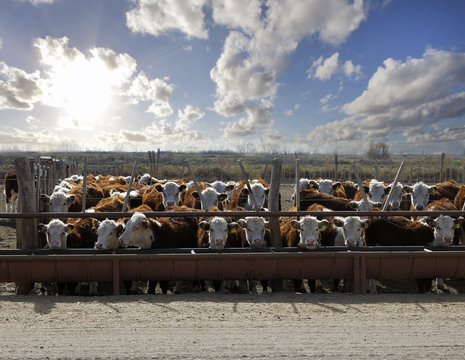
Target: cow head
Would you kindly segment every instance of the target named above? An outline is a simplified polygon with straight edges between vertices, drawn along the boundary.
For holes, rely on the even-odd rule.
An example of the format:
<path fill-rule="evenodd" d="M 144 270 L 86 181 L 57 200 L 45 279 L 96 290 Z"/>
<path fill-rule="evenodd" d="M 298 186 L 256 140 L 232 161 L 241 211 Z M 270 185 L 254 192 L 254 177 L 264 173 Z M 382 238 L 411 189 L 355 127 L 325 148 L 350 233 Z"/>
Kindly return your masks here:
<path fill-rule="evenodd" d="M 460 228 L 462 220 L 460 219 L 454 219 L 449 216 L 445 215 L 441 215 L 435 219 L 428 217 L 423 217 L 422 221 L 434 229 L 434 235 L 433 246 L 449 246 L 453 244 L 454 233 L 456 228 Z"/>
<path fill-rule="evenodd" d="M 398 182 L 395 188 L 393 188 L 393 183 L 392 183 L 386 188 L 389 195 L 389 191 L 391 195 L 388 206 L 389 206 L 391 210 L 398 210 L 402 202 L 402 197 L 404 193 L 402 184 Z"/>
<path fill-rule="evenodd" d="M 75 195 L 71 195 L 66 193 L 62 191 L 56 191 L 49 196 L 43 193 L 40 198 L 42 202 L 48 202 L 50 212 L 68 212 L 69 208 L 75 199 Z"/>
<path fill-rule="evenodd" d="M 219 203 L 227 198 L 227 195 L 224 193 L 218 193 L 215 189 L 210 187 L 205 189 L 201 192 L 202 196 L 203 199 L 205 203 L 201 203 L 201 209 L 209 210 L 210 209 L 214 206 L 218 207 L 219 209 Z M 191 193 L 195 198 L 199 198 L 199 194 L 195 191 Z"/>
<path fill-rule="evenodd" d="M 269 228 L 269 222 L 264 220 L 262 217 L 247 217 L 244 219 L 239 219 L 238 225 L 245 229 L 246 240 L 250 247 L 255 248 L 261 248 L 265 246 L 265 233 L 267 228 Z"/>
<path fill-rule="evenodd" d="M 370 199 L 367 198 L 367 200 L 362 199 L 358 201 L 352 201 L 349 203 L 350 207 L 358 211 L 370 211 L 374 208 L 376 207 L 378 208 L 382 207 L 382 203 L 380 202 L 375 202 Z"/>
<path fill-rule="evenodd" d="M 186 185 L 179 185 L 171 181 L 169 181 L 164 184 L 157 184 L 156 189 L 162 193 L 163 197 L 163 204 L 166 209 L 171 206 L 179 206 L 180 198 L 180 193 L 186 190 Z"/>
<path fill-rule="evenodd" d="M 39 224 L 38 227 L 39 231 L 45 233 L 46 235 L 47 244 L 50 249 L 63 249 L 67 248 L 67 237 L 69 233 L 71 233 L 74 228 L 74 224 L 64 224 L 61 220 L 57 219 L 53 219 L 49 224 Z"/>
<path fill-rule="evenodd" d="M 316 217 L 310 216 L 306 216 L 298 221 L 293 219 L 290 224 L 299 231 L 299 235 L 300 237 L 298 245 L 299 247 L 309 249 L 314 249 L 320 245 L 321 241 L 320 230 L 325 230 L 329 223 L 326 219 L 320 221 Z"/>
<path fill-rule="evenodd" d="M 350 247 L 361 247 L 365 246 L 365 229 L 370 225 L 370 220 L 366 219 L 362 219 L 359 217 L 351 217 L 340 218 L 338 217 L 334 219 L 334 224 L 338 227 L 342 228 L 342 234 L 338 234 L 338 236 L 342 236 L 343 240 L 345 246 Z"/>
<path fill-rule="evenodd" d="M 154 235 L 151 228 L 150 223 L 146 216 L 143 213 L 137 212 L 132 215 L 132 216 L 126 223 L 124 231 L 118 239 L 119 243 L 122 247 L 127 247 L 131 246 L 138 247 L 145 249 L 150 248 L 152 243 L 154 240 Z"/>
<path fill-rule="evenodd" d="M 428 205 L 429 199 L 430 194 L 432 194 L 437 190 L 437 186 L 429 186 L 422 182 L 418 182 L 411 186 L 404 186 L 404 190 L 408 193 L 410 193 L 411 203 L 415 211 L 422 211 Z"/>
<path fill-rule="evenodd" d="M 94 248 L 101 250 L 111 249 L 115 249 L 119 247 L 119 243 L 118 239 L 119 235 L 123 232 L 124 228 L 124 223 L 118 223 L 113 220 L 106 219 L 100 223 L 99 221 L 99 226 L 97 232 L 97 241 Z"/>
<path fill-rule="evenodd" d="M 265 201 L 267 196 L 269 192 L 269 188 L 265 188 L 264 184 L 258 183 L 254 183 L 250 185 L 252 190 L 253 195 L 256 203 L 259 207 L 264 207 Z M 243 188 L 243 192 L 248 195 L 247 198 L 247 203 L 243 206 L 247 210 L 252 210 L 254 207 L 252 197 L 247 188 Z"/>
<path fill-rule="evenodd" d="M 229 233 L 237 229 L 237 223 L 233 222 L 229 223 L 223 218 L 219 217 L 215 217 L 209 221 L 203 221 L 199 223 L 199 227 L 205 231 L 208 231 L 209 245 L 210 249 L 216 250 L 220 250 L 224 249 Z"/>
<path fill-rule="evenodd" d="M 368 185 L 368 195 L 370 199 L 374 202 L 383 203 L 387 190 L 385 187 L 383 182 L 372 179 Z"/>

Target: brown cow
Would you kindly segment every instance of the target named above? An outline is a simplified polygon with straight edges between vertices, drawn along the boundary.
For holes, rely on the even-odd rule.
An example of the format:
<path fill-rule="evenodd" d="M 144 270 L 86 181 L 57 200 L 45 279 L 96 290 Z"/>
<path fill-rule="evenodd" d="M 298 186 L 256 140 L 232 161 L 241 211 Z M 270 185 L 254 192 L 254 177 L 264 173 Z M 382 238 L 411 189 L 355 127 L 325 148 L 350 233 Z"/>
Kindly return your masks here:
<path fill-rule="evenodd" d="M 4 180 L 4 193 L 6 200 L 6 213 L 13 213 L 17 212 L 18 185 L 17 180 L 16 173 L 6 173 Z"/>

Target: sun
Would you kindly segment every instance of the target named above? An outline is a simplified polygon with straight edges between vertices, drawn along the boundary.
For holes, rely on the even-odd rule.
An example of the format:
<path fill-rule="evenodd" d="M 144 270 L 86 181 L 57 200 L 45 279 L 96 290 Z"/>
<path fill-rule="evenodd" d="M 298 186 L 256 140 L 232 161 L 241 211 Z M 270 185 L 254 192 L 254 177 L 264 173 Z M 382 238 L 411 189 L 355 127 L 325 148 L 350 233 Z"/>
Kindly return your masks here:
<path fill-rule="evenodd" d="M 107 109 L 110 103 L 111 95 L 111 75 L 109 70 L 102 62 L 98 61 L 88 60 L 82 57 L 77 59 L 58 70 L 55 74 L 54 81 L 54 93 L 59 97 L 60 106 L 64 108 L 68 116 L 80 121 L 91 123 L 101 116 L 103 112 Z"/>

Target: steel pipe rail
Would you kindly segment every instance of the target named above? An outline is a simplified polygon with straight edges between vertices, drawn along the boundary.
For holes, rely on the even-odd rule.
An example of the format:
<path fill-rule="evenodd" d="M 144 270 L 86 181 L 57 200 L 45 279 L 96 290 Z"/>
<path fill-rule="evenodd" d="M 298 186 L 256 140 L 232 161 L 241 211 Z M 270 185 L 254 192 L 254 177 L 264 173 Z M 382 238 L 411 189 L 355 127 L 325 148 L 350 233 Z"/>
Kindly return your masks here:
<path fill-rule="evenodd" d="M 458 216 L 465 216 L 465 210 L 448 210 L 446 211 L 333 211 L 329 212 L 315 211 L 217 211 L 213 212 L 207 211 L 190 211 L 192 212 L 172 211 L 142 212 L 148 217 L 184 217 L 188 218 L 197 217 L 211 217 L 216 216 L 225 217 L 238 216 L 242 217 L 249 216 L 274 217 L 287 216 L 316 216 L 321 217 L 344 216 L 365 216 L 378 217 L 401 216 L 427 216 L 448 215 L 453 217 Z M 108 218 L 112 219 L 126 217 L 130 217 L 134 214 L 130 212 L 102 212 L 92 213 L 70 212 L 42 212 L 40 213 L 0 213 L 0 218 L 22 218 L 26 219 L 35 218 L 98 218 L 96 219 Z"/>

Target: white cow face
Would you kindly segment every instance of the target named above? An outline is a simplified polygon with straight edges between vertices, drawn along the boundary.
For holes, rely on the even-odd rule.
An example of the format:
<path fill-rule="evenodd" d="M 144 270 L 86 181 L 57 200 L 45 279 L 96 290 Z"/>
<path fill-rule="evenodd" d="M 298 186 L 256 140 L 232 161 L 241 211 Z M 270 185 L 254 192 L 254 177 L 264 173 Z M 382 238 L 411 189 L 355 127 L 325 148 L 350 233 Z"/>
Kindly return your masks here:
<path fill-rule="evenodd" d="M 333 190 L 337 189 L 340 185 L 340 183 L 338 182 L 333 182 L 333 180 L 329 179 L 325 179 L 321 180 L 317 180 L 316 182 L 318 185 L 318 191 L 322 193 L 325 193 L 332 196 Z"/>
<path fill-rule="evenodd" d="M 411 203 L 415 211 L 421 211 L 428 205 L 429 199 L 430 194 L 436 190 L 436 186 L 429 186 L 423 182 L 419 182 L 411 186 L 404 186 L 404 190 L 409 193 L 411 193 Z"/>
<path fill-rule="evenodd" d="M 365 240 L 364 238 L 365 234 L 365 229 L 370 225 L 370 220 L 366 219 L 362 219 L 359 217 L 348 217 L 344 218 L 334 218 L 334 224 L 339 227 L 342 227 L 342 232 L 339 232 L 338 237 L 342 236 L 342 239 L 336 239 L 336 243 L 339 245 L 343 239 L 344 245 L 348 247 L 361 247 L 365 246 Z"/>
<path fill-rule="evenodd" d="M 229 232 L 237 229 L 237 223 L 233 222 L 229 223 L 223 218 L 219 217 L 214 217 L 210 222 L 206 221 L 202 221 L 199 225 L 203 230 L 208 231 L 209 237 L 209 245 L 210 249 L 217 250 L 223 250 L 226 244 Z"/>
<path fill-rule="evenodd" d="M 152 243 L 154 240 L 154 236 L 149 221 L 143 213 L 135 212 L 126 224 L 124 231 L 118 239 L 119 243 L 122 247 L 127 247 L 131 246 L 138 247 L 145 249 L 150 248 Z"/>
<path fill-rule="evenodd" d="M 374 202 L 383 203 L 384 201 L 384 197 L 386 194 L 386 189 L 383 182 L 382 182 L 375 180 L 371 180 L 369 184 L 369 190 L 368 194 L 370 199 Z"/>
<path fill-rule="evenodd" d="M 206 188 L 200 193 L 202 193 L 202 197 L 205 203 L 201 203 L 201 209 L 204 209 L 208 210 L 212 208 L 214 206 L 218 207 L 219 203 L 228 197 L 225 193 L 218 193 L 215 189 L 211 188 Z M 193 191 L 192 195 L 197 198 L 198 198 L 198 193 Z"/>
<path fill-rule="evenodd" d="M 124 223 L 118 223 L 113 220 L 106 219 L 100 223 L 97 232 L 97 237 L 98 235 L 97 241 L 94 248 L 101 250 L 113 249 L 117 249 L 119 246 L 118 235 L 123 232 L 124 227 Z"/>
<path fill-rule="evenodd" d="M 246 239 L 251 248 L 261 248 L 265 246 L 265 236 L 266 228 L 269 228 L 269 222 L 264 220 L 262 217 L 246 217 L 245 219 L 241 219 L 238 221 L 238 225 L 245 229 Z"/>
<path fill-rule="evenodd" d="M 375 202 L 370 199 L 367 198 L 367 202 L 362 199 L 358 201 L 351 201 L 349 205 L 354 209 L 358 211 L 371 211 L 374 207 L 378 207 L 378 208 L 382 207 L 382 203 L 380 202 Z"/>
<path fill-rule="evenodd" d="M 323 220 L 319 221 L 316 217 L 310 216 L 306 216 L 298 221 L 294 219 L 291 223 L 292 226 L 299 231 L 300 238 L 298 246 L 302 248 L 310 249 L 314 249 L 320 245 L 321 239 L 320 234 L 320 230 L 324 230 L 329 224 L 327 220 Z"/>
<path fill-rule="evenodd" d="M 171 206 L 178 206 L 180 201 L 180 193 L 186 189 L 186 185 L 179 185 L 174 182 L 170 181 L 162 185 L 158 184 L 156 187 L 162 193 L 163 197 L 163 204 L 166 209 Z"/>
<path fill-rule="evenodd" d="M 259 207 L 263 207 L 265 203 L 266 195 L 268 194 L 269 190 L 269 189 L 264 187 L 263 184 L 259 183 L 254 183 L 250 185 L 255 199 L 255 201 Z M 252 210 L 254 206 L 252 201 L 251 194 L 248 193 L 248 189 L 244 188 L 245 192 L 246 190 L 248 195 L 247 199 L 247 203 L 243 206 L 247 210 Z"/>
<path fill-rule="evenodd" d="M 459 219 L 454 219 L 449 216 L 445 215 L 441 215 L 435 219 L 428 217 L 426 217 L 421 221 L 434 228 L 434 237 L 433 246 L 448 246 L 452 245 L 454 236 L 454 232 L 456 228 L 459 228 L 461 224 Z"/>
<path fill-rule="evenodd" d="M 70 224 L 64 224 L 61 220 L 57 219 L 53 219 L 49 224 L 39 224 L 38 226 L 39 230 L 46 233 L 47 244 L 50 249 L 63 249 L 67 248 L 67 235 L 74 229 L 74 225 Z"/>
<path fill-rule="evenodd" d="M 53 192 L 50 196 L 43 194 L 41 196 L 41 201 L 48 201 L 49 205 L 50 212 L 68 212 L 70 206 L 75 199 L 75 195 L 70 195 L 62 191 Z"/>
<path fill-rule="evenodd" d="M 392 183 L 387 187 L 388 193 L 391 192 L 391 197 L 389 202 L 389 206 L 391 210 L 395 210 L 399 209 L 400 205 L 401 205 L 403 192 L 403 188 L 402 184 L 398 182 L 395 188 L 392 188 L 393 184 Z"/>

